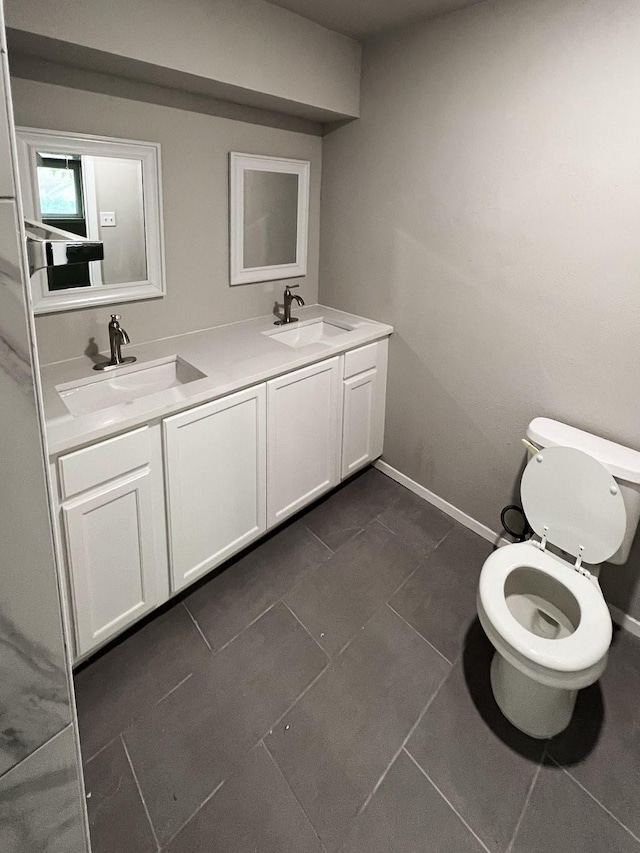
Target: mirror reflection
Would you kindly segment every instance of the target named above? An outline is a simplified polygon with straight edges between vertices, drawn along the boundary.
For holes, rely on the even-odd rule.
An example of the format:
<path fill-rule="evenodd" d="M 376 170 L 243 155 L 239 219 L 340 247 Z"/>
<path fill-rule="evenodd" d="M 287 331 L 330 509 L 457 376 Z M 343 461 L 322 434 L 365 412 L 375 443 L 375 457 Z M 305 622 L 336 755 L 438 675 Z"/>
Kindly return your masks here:
<path fill-rule="evenodd" d="M 310 162 L 303 160 L 230 152 L 230 284 L 236 285 L 302 276 L 306 275 Z"/>
<path fill-rule="evenodd" d="M 298 174 L 250 170 L 245 170 L 244 178 L 243 267 L 252 268 L 295 263 L 297 247 L 298 187 Z"/>
<path fill-rule="evenodd" d="M 72 288 L 95 287 L 145 279 L 147 272 L 145 252 L 145 231 L 142 176 L 142 165 L 139 160 L 78 154 L 73 152 L 55 153 L 37 151 L 36 155 L 37 199 L 40 221 L 104 243 L 104 260 L 53 268 L 46 270 L 48 291 L 56 291 Z"/>
<path fill-rule="evenodd" d="M 38 314 L 159 297 L 165 294 L 160 157 L 160 146 L 156 143 L 21 127 L 17 128 L 18 154 L 24 217 L 103 244 L 104 259 L 38 270 L 30 280 L 34 311 Z"/>

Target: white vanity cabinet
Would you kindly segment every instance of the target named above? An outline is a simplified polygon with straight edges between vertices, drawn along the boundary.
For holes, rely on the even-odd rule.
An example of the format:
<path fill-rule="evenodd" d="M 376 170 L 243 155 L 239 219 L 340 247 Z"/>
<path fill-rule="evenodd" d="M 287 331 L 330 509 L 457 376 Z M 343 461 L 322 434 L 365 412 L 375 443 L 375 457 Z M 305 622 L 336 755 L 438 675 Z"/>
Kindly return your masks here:
<path fill-rule="evenodd" d="M 265 384 L 190 409 L 163 421 L 166 470 L 166 483 L 172 590 L 179 590 L 247 545 L 266 530 L 266 480 Z"/>
<path fill-rule="evenodd" d="M 267 491 L 268 527 L 274 526 L 306 505 L 337 484 L 340 479 L 340 456 L 342 401 L 341 376 L 342 357 L 334 357 L 283 375 L 267 383 L 268 426 L 267 431 L 268 483 Z"/>
<path fill-rule="evenodd" d="M 386 338 L 285 373 L 267 381 L 184 410 L 163 419 L 63 455 L 52 461 L 52 472 L 58 487 L 57 513 L 66 564 L 66 592 L 74 628 L 75 660 L 83 658 L 169 598 L 313 501 L 382 453 L 388 342 Z"/>
<path fill-rule="evenodd" d="M 72 607 L 77 658 L 124 630 L 168 597 L 168 583 L 161 447 L 159 427 L 144 427 L 60 457 L 57 470 L 61 500 L 60 517 L 66 550 L 68 591 Z"/>
<path fill-rule="evenodd" d="M 386 339 L 345 353 L 344 359 L 341 478 L 346 478 L 381 455 L 383 446 L 388 343 Z"/>

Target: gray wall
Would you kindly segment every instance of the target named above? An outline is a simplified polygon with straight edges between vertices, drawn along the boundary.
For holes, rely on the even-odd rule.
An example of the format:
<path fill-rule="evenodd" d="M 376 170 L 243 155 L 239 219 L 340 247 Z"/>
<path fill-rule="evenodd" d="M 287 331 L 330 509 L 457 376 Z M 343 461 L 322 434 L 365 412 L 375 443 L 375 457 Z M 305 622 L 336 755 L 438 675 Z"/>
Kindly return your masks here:
<path fill-rule="evenodd" d="M 102 262 L 102 275 L 104 284 L 141 281 L 146 278 L 145 233 L 143 198 L 142 171 L 140 161 L 94 156 L 95 191 L 99 223 L 101 212 L 114 212 L 116 216 L 116 226 L 99 227 L 100 238 L 103 242 L 105 258 Z"/>
<path fill-rule="evenodd" d="M 13 84 L 16 124 L 58 130 L 92 133 L 161 143 L 167 291 L 166 298 L 123 304 L 118 308 L 131 341 L 138 343 L 271 313 L 276 299 L 282 300 L 283 281 L 230 287 L 228 255 L 228 152 L 237 151 L 311 160 L 311 178 L 308 275 L 300 280 L 302 296 L 309 305 L 317 301 L 321 153 L 322 139 L 313 136 L 203 114 L 14 78 Z M 112 306 L 38 317 L 36 323 L 41 362 L 45 363 L 81 356 L 91 338 L 95 338 L 101 350 L 108 349 L 107 325 Z"/>
<path fill-rule="evenodd" d="M 638 159 L 640 148 L 640 4 L 635 0 L 502 0 L 481 4 L 373 42 L 363 52 L 361 119 L 324 137 L 320 301 L 395 325 L 390 353 L 385 460 L 492 529 L 498 529 L 500 508 L 513 499 L 524 457 L 520 439 L 533 416 L 550 416 L 634 447 L 640 447 L 638 392 L 640 385 L 640 203 Z M 640 548 L 626 566 L 606 569 L 603 583 L 608 598 L 640 619 Z"/>

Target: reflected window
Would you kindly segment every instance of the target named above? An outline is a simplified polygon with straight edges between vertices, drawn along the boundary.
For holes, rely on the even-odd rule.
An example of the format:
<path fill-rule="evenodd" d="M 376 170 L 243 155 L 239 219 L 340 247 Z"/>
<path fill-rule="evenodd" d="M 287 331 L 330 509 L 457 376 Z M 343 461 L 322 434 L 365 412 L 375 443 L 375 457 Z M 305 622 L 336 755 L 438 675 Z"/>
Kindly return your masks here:
<path fill-rule="evenodd" d="M 42 219 L 83 219 L 82 169 L 80 156 L 75 155 L 37 154 L 37 169 L 38 189 Z"/>

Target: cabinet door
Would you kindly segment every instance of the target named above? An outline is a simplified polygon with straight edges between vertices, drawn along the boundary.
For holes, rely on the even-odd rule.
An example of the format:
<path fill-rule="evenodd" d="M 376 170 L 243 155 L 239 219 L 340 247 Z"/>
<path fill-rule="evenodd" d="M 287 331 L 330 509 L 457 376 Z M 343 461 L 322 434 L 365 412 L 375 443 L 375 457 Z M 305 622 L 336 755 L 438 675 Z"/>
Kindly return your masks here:
<path fill-rule="evenodd" d="M 342 474 L 344 479 L 375 458 L 375 425 L 378 375 L 376 369 L 372 369 L 344 381 L 343 396 Z"/>
<path fill-rule="evenodd" d="M 184 412 L 164 421 L 164 427 L 171 570 L 174 591 L 182 588 L 257 538 L 266 528 L 266 483 L 265 385 L 261 385 Z"/>
<path fill-rule="evenodd" d="M 341 358 L 335 357 L 267 382 L 268 424 L 268 526 L 273 526 L 298 510 L 338 483 L 340 468 L 340 430 L 342 402 L 341 387 Z"/>
<path fill-rule="evenodd" d="M 101 487 L 62 506 L 62 514 L 65 533 L 78 654 L 83 655 L 139 618 L 160 603 L 156 556 L 162 563 L 162 542 L 157 542 L 154 522 L 151 468 L 147 466 L 125 478 Z"/>

